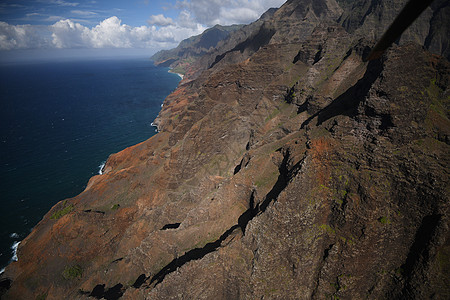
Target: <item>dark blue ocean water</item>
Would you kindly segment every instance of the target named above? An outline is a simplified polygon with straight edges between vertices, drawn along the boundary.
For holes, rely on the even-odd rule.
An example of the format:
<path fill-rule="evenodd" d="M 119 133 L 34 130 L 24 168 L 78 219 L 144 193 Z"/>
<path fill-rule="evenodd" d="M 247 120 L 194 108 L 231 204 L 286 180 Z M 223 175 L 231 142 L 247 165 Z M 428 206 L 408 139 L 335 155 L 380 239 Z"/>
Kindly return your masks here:
<path fill-rule="evenodd" d="M 0 247 L 0 270 L 12 260 L 12 245 L 24 238 L 43 216 L 56 202 L 76 195 L 84 189 L 90 177 L 98 173 L 100 164 L 105 161 L 110 154 L 145 140 L 155 133 L 151 123 L 157 115 L 165 97 L 175 89 L 180 79 L 177 75 L 168 73 L 168 69 L 155 67 L 151 61 L 145 58 L 124 58 L 120 59 L 86 60 L 0 65 Z"/>

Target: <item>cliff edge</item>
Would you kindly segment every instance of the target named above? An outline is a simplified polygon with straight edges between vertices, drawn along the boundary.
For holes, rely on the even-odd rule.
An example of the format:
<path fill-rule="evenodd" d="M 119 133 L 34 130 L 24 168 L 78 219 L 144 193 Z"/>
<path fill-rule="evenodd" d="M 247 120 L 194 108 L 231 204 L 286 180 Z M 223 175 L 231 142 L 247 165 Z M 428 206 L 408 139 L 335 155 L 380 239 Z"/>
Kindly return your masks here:
<path fill-rule="evenodd" d="M 148 140 L 113 155 L 108 159 L 103 175 L 93 176 L 84 192 L 53 207 L 20 245 L 18 251 L 19 260 L 9 265 L 0 280 L 4 299 L 363 299 L 448 299 L 450 295 L 449 167 L 450 131 L 448 42 L 437 20 L 449 15 L 448 1 L 436 1 L 405 34 L 381 59 L 368 62 L 362 61 L 390 22 L 392 13 L 399 11 L 406 1 L 289 0 L 270 17 L 241 28 L 191 65 L 185 79 L 167 99 L 155 123 L 161 131 Z"/>

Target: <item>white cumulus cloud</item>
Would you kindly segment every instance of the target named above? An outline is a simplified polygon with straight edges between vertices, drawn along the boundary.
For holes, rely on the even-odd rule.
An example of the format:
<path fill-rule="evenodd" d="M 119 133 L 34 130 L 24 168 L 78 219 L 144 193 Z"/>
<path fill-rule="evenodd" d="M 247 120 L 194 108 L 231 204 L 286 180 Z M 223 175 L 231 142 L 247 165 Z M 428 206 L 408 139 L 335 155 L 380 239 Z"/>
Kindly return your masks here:
<path fill-rule="evenodd" d="M 52 39 L 53 45 L 57 48 L 81 48 L 87 46 L 89 29 L 78 23 L 74 23 L 73 21 L 69 20 L 61 20 L 56 23 L 49 28 L 52 32 Z"/>
<path fill-rule="evenodd" d="M 272 7 L 279 7 L 287 0 L 188 0 L 179 0 L 177 3 L 177 7 L 190 12 L 195 18 L 197 22 L 210 26 L 218 24 L 225 25 L 249 23 L 255 20 L 268 9 Z"/>
<path fill-rule="evenodd" d="M 174 47 L 182 40 L 193 35 L 199 34 L 207 28 L 194 22 L 187 27 L 181 26 L 175 23 L 160 27 L 154 26 L 147 26 L 133 27 L 123 23 L 118 17 L 114 16 L 104 20 L 97 25 L 91 28 L 85 26 L 70 19 L 60 20 L 52 25 L 48 26 L 18 25 L 11 25 L 4 22 L 0 22 L 0 50 L 4 50 L 38 48 L 146 48 L 157 49 Z"/>
<path fill-rule="evenodd" d="M 177 18 L 170 18 L 162 14 L 151 15 L 147 21 L 148 25 L 136 27 L 125 24 L 116 16 L 109 17 L 91 28 L 81 24 L 89 24 L 83 19 L 69 19 L 58 16 L 49 16 L 46 20 L 55 24 L 49 26 L 27 25 L 12 25 L 0 21 L 0 50 L 24 49 L 33 48 L 149 48 L 157 50 L 164 48 L 176 47 L 179 42 L 188 37 L 199 34 L 209 27 L 218 24 L 224 25 L 250 23 L 255 20 L 269 8 L 281 6 L 286 0 L 178 0 L 175 6 L 179 11 Z M 37 0 L 59 6 L 74 7 L 78 6 L 78 2 L 74 2 L 63 0 Z M 98 14 L 92 11 L 72 9 L 71 13 L 81 17 L 90 18 Z M 41 14 L 32 13 L 28 16 L 36 16 Z"/>
<path fill-rule="evenodd" d="M 178 19 L 178 23 L 181 27 L 188 28 L 196 28 L 199 24 L 194 18 L 190 12 L 188 11 L 183 11 L 179 14 Z"/>
<path fill-rule="evenodd" d="M 24 49 L 33 48 L 39 48 L 45 46 L 48 42 L 46 35 L 42 33 L 42 28 L 37 26 L 27 25 L 10 25 L 4 22 L 0 22 L 0 50 Z"/>
<path fill-rule="evenodd" d="M 183 39 L 195 34 L 198 34 L 207 28 L 200 26 L 193 28 L 185 28 L 175 25 L 171 25 L 159 28 L 155 26 L 146 26 L 134 27 L 124 24 L 118 17 L 114 16 L 103 21 L 99 24 L 91 29 L 80 24 L 69 20 L 62 20 L 51 26 L 53 45 L 59 48 L 78 48 L 82 47 L 89 48 L 156 48 L 162 45 L 167 45 L 174 46 Z"/>
<path fill-rule="evenodd" d="M 147 22 L 150 25 L 164 26 L 173 25 L 174 23 L 173 19 L 169 17 L 166 17 L 161 14 L 157 15 L 152 15 Z"/>

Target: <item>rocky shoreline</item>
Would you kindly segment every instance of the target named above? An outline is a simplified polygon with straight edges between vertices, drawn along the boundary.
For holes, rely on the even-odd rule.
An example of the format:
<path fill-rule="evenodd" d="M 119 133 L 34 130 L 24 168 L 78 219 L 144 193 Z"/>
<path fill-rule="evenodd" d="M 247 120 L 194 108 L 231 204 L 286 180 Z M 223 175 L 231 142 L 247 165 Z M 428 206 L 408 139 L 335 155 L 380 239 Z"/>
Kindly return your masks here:
<path fill-rule="evenodd" d="M 181 79 L 182 81 L 184 79 L 184 75 L 179 73 L 174 72 L 171 70 L 170 70 L 167 72 L 178 75 Z"/>
<path fill-rule="evenodd" d="M 289 0 L 281 8 L 259 20 L 232 33 L 222 42 L 190 65 L 181 85 L 167 98 L 155 122 L 160 132 L 148 140 L 110 156 L 101 176 L 92 177 L 85 191 L 76 197 L 57 203 L 19 247 L 20 260 L 8 266 L 1 280 L 9 285 L 3 292 L 5 299 L 27 298 L 108 299 L 289 299 L 447 299 L 450 295 L 449 275 L 450 233 L 448 177 L 450 142 L 449 100 L 450 65 L 445 47 L 440 47 L 443 28 L 435 25 L 448 8 L 448 2 L 438 0 L 381 59 L 368 62 L 363 60 L 405 1 L 381 1 Z M 421 41 L 424 45 L 408 42 L 408 37 Z"/>

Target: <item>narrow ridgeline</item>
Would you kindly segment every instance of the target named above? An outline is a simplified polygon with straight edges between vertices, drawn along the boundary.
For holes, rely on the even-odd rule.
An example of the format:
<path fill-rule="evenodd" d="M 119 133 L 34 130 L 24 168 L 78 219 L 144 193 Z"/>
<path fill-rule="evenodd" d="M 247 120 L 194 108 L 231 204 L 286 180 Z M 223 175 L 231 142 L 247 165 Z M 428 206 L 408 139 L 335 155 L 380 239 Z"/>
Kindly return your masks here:
<path fill-rule="evenodd" d="M 85 191 L 54 206 L 18 248 L 18 261 L 8 266 L 1 280 L 3 299 L 370 299 L 450 299 L 449 162 L 450 158 L 449 83 L 449 2 L 436 0 L 381 59 L 368 62 L 363 60 L 406 2 L 374 0 L 290 0 L 277 10 L 272 10 L 256 22 L 227 33 L 225 38 L 185 65 L 185 79 L 167 99 L 155 123 L 160 132 L 148 140 L 110 156 L 102 174 L 92 177 Z"/>

